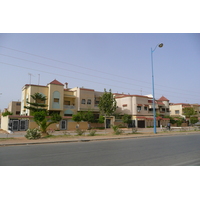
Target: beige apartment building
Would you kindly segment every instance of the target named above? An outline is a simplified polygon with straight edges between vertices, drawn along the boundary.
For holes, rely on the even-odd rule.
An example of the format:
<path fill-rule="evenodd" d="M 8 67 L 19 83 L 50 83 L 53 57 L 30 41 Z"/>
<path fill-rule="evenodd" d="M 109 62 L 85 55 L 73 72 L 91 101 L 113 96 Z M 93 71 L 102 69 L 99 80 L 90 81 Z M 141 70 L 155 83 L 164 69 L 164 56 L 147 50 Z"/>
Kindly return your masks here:
<path fill-rule="evenodd" d="M 115 94 L 115 98 L 117 102 L 117 108 L 116 112 L 120 115 L 128 114 L 132 116 L 132 119 L 133 127 L 144 128 L 153 126 L 153 114 L 152 97 L 139 95 L 131 95 L 119 94 Z M 161 98 L 155 101 L 155 105 L 156 113 L 159 114 L 156 121 L 157 121 L 157 126 L 166 126 L 169 121 L 169 118 L 163 118 L 163 116 L 169 115 L 169 100 L 164 97 L 161 97 Z"/>
<path fill-rule="evenodd" d="M 21 102 L 19 101 L 11 101 L 8 106 L 8 109 L 7 110 L 12 113 L 14 114 L 12 115 L 20 115 L 21 107 Z"/>
<path fill-rule="evenodd" d="M 86 111 L 91 110 L 98 118 L 99 112 L 98 104 L 101 96 L 104 92 L 98 92 L 92 89 L 82 88 L 77 87 L 73 88 L 68 88 L 68 83 L 63 84 L 56 80 L 54 80 L 45 86 L 39 85 L 27 84 L 22 88 L 21 105 L 20 116 L 15 115 L 4 117 L 3 120 L 5 122 L 2 129 L 8 130 L 10 127 L 13 131 L 26 130 L 29 126 L 29 128 L 33 128 L 37 127 L 36 123 L 34 122 L 33 118 L 30 114 L 30 110 L 23 107 L 28 106 L 27 101 L 32 103 L 35 101 L 30 97 L 36 93 L 39 93 L 47 97 L 45 104 L 47 104 L 47 109 L 50 113 L 52 112 L 56 112 L 62 116 L 62 121 L 58 124 L 53 124 L 49 127 L 50 129 L 69 130 L 74 130 L 77 123 L 72 120 L 72 115 L 77 113 L 79 111 Z M 87 129 L 88 125 L 87 122 L 80 122 L 80 129 Z M 97 124 L 98 126 L 102 126 L 102 124 Z"/>
<path fill-rule="evenodd" d="M 13 131 L 20 131 L 25 130 L 28 128 L 33 128 L 37 127 L 37 126 L 33 119 L 33 116 L 30 115 L 30 111 L 23 106 L 27 106 L 27 102 L 34 102 L 34 100 L 30 97 L 36 93 L 39 93 L 47 97 L 45 104 L 47 104 L 47 109 L 50 113 L 55 112 L 59 113 L 62 117 L 61 122 L 57 124 L 53 124 L 49 127 L 50 129 L 69 130 L 75 130 L 77 123 L 72 120 L 72 115 L 77 113 L 79 111 L 92 111 L 96 115 L 97 119 L 99 115 L 99 110 L 98 106 L 101 95 L 105 92 L 99 92 L 94 90 L 81 87 L 69 88 L 67 83 L 63 84 L 56 80 L 53 81 L 46 85 L 47 86 L 41 85 L 27 84 L 22 88 L 21 105 L 20 116 L 15 113 L 11 116 L 2 117 L 2 129 L 6 130 L 10 129 Z M 129 114 L 132 116 L 132 125 L 138 127 L 144 127 L 153 126 L 153 118 L 152 97 L 139 95 L 114 94 L 115 98 L 117 102 L 117 109 L 116 113 L 120 113 L 120 115 Z M 159 98 L 161 99 L 156 100 L 156 112 L 160 115 L 157 118 L 157 126 L 164 126 L 168 123 L 169 119 L 165 118 L 162 118 L 162 116 L 169 115 L 169 100 L 164 97 Z M 106 119 L 107 128 L 111 125 L 117 124 L 117 119 L 113 116 Z M 87 129 L 88 127 L 87 122 L 81 122 L 79 129 Z M 105 126 L 102 124 L 96 124 L 93 126 Z"/>
<path fill-rule="evenodd" d="M 183 115 L 183 109 L 187 107 L 191 107 L 194 108 L 195 112 L 196 110 L 196 115 L 194 116 L 198 117 L 199 121 L 200 119 L 200 106 L 199 104 L 195 104 L 181 103 L 177 103 L 175 104 L 170 104 L 170 116 L 175 117 L 182 117 L 186 119 L 185 115 Z"/>

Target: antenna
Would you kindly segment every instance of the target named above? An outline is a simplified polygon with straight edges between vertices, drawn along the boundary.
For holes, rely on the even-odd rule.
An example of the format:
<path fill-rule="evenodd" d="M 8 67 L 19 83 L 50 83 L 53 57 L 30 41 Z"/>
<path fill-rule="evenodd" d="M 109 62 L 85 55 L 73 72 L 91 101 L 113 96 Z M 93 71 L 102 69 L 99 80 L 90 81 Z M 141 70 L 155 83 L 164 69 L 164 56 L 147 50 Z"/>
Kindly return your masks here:
<path fill-rule="evenodd" d="M 40 74 L 38 74 L 38 86 L 40 83 Z"/>
<path fill-rule="evenodd" d="M 142 87 L 140 91 L 141 93 L 142 96 Z"/>
<path fill-rule="evenodd" d="M 29 73 L 28 74 L 30 77 L 30 85 L 31 83 L 31 76 L 35 76 L 33 74 Z"/>

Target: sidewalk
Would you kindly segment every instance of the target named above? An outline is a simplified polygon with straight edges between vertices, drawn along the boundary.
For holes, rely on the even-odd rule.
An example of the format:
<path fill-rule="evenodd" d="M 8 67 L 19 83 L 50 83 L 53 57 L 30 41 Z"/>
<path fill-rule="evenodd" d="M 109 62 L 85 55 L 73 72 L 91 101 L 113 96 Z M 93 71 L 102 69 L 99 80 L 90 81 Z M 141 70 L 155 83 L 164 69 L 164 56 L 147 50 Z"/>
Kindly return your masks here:
<path fill-rule="evenodd" d="M 125 129 L 124 130 L 123 134 L 119 135 L 114 135 L 112 130 L 111 129 L 107 129 L 105 134 L 105 130 L 100 131 L 98 130 L 95 135 L 96 136 L 88 136 L 88 132 L 87 131 L 86 135 L 78 136 L 73 132 L 69 132 L 60 131 L 52 133 L 53 137 L 37 139 L 38 140 L 29 140 L 23 136 L 27 133 L 25 132 L 16 132 L 12 134 L 8 134 L 0 132 L 0 147 L 2 146 L 15 145 L 25 145 L 38 144 L 57 143 L 78 142 L 99 141 L 104 140 L 125 139 L 137 138 L 152 137 L 168 136 L 183 135 L 196 134 L 200 134 L 200 131 L 195 131 L 179 132 L 181 131 L 173 132 L 161 132 L 159 129 L 156 135 L 153 133 L 153 129 L 149 128 L 145 129 L 139 129 L 136 133 L 130 134 L 127 133 L 130 132 L 130 128 L 129 130 Z"/>

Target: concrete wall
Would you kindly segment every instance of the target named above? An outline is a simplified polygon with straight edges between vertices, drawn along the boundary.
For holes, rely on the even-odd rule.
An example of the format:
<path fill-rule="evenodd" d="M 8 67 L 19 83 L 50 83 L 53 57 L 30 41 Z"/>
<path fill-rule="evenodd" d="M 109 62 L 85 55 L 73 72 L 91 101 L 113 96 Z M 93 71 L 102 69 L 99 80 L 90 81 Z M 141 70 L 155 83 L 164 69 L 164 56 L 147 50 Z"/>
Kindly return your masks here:
<path fill-rule="evenodd" d="M 9 116 L 4 116 L 6 117 L 1 116 L 1 129 L 6 130 L 4 131 L 8 131 L 8 130 Z"/>

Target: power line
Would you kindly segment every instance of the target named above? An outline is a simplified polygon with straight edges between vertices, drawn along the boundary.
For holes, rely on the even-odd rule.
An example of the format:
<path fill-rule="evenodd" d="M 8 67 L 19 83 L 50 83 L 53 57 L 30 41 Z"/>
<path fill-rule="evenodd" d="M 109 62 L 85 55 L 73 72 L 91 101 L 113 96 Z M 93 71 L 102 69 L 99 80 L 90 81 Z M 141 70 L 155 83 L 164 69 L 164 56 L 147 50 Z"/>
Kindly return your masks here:
<path fill-rule="evenodd" d="M 49 67 L 59 69 L 73 72 L 77 73 L 77 72 L 77 71 L 72 70 L 60 67 L 50 65 L 42 63 L 29 60 L 16 57 L 4 54 L 0 54 L 1 55 L 3 56 L 12 58 L 24 61 L 33 63 L 46 66 Z M 94 77 L 100 78 L 102 79 L 117 82 L 115 81 L 125 84 L 132 85 L 140 87 L 142 87 L 150 89 L 152 88 L 149 86 L 143 86 L 131 83 L 129 83 L 117 80 L 110 79 L 94 75 L 86 74 L 87 73 L 78 72 L 80 74 L 81 74 Z M 184 95 L 188 95 L 186 94 L 180 93 L 176 91 L 177 92 L 173 92 L 161 89 L 156 89 L 156 91 L 168 92 L 173 93 Z M 191 94 L 190 96 L 198 97 L 197 96 L 197 95 Z M 133 80 L 135 79 L 130 79 Z M 143 82 L 142 80 L 141 82 Z"/>
<path fill-rule="evenodd" d="M 67 76 L 62 74 L 61 76 L 61 74 L 57 74 L 41 70 L 35 69 L 29 67 L 25 67 L 11 64 L 2 62 L 0 62 L 1 63 L 7 65 L 16 67 L 25 69 L 29 69 L 30 71 L 30 69 L 34 71 L 37 71 L 49 74 L 51 74 L 64 77 L 75 79 L 81 80 L 89 82 L 96 83 L 102 85 L 104 85 L 114 87 L 125 89 L 129 90 L 129 92 L 131 88 L 128 88 L 120 86 L 107 84 L 101 82 L 101 83 L 88 80 L 78 78 Z M 163 95 L 161 93 L 157 92 L 156 94 L 158 95 L 159 94 Z M 169 95 L 173 97 L 177 97 L 179 96 Z M 188 94 L 187 97 L 187 99 L 190 99 L 192 98 L 188 98 Z M 145 92 L 147 91 L 142 91 Z"/>
<path fill-rule="evenodd" d="M 62 67 L 58 67 L 42 63 L 37 62 L 24 59 L 16 57 L 3 54 L 0 54 L 0 55 L 16 59 L 25 61 L 37 64 L 42 65 L 53 68 L 64 70 L 73 72 L 77 73 L 77 72 L 77 71 L 72 70 L 63 68 Z M 81 74 L 94 77 L 100 78 L 106 80 L 112 81 L 116 81 L 122 83 L 130 85 L 138 86 L 141 87 L 141 86 L 136 84 L 124 82 L 122 81 L 110 79 L 94 75 L 86 74 L 87 73 L 78 72 L 79 74 Z M 148 87 L 146 88 L 150 88 L 152 87 Z"/>
<path fill-rule="evenodd" d="M 77 78 L 64 75 L 53 73 L 41 70 L 31 68 L 27 67 L 20 66 L 7 63 L 1 62 L 0 63 L 1 63 L 3 64 L 12 66 L 25 69 L 30 69 L 34 71 L 37 71 L 50 74 L 54 75 L 61 76 L 69 78 L 81 80 L 85 81 L 99 84 L 104 85 L 108 85 L 114 87 L 119 87 L 125 89 L 129 89 L 130 91 L 130 88 L 127 88 L 119 86 L 107 84 L 96 82 L 88 80 Z"/>
<path fill-rule="evenodd" d="M 33 56 L 38 57 L 49 60 L 65 64 L 77 67 L 84 69 L 86 69 L 92 71 L 101 73 L 114 76 L 121 78 L 132 80 L 145 83 L 151 84 L 151 83 L 144 81 L 139 80 L 126 77 L 113 74 L 106 72 L 105 72 L 98 70 L 93 69 L 70 63 L 63 61 L 58 60 L 46 57 L 34 54 L 19 50 L 18 50 L 11 48 L 3 46 L 0 45 L 1 48 L 3 48 L 18 52 Z M 188 92 L 192 92 L 193 91 L 189 91 L 185 90 L 172 87 L 166 86 L 155 84 L 157 86 L 168 88 L 175 90 L 180 90 Z"/>

